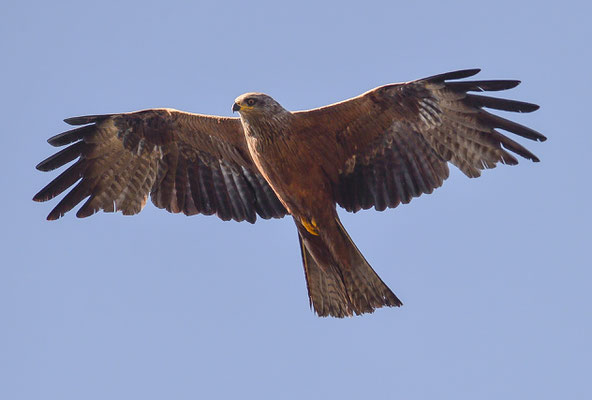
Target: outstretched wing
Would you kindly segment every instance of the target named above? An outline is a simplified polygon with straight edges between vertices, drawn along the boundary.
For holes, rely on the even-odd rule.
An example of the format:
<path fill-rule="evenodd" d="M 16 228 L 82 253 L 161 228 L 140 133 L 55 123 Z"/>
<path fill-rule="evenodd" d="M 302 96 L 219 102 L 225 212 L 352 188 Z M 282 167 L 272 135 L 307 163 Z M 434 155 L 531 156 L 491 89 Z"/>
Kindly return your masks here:
<path fill-rule="evenodd" d="M 511 152 L 536 162 L 538 158 L 524 147 L 496 130 L 501 129 L 532 140 L 545 141 L 545 137 L 534 130 L 487 112 L 484 108 L 518 112 L 531 112 L 539 108 L 535 104 L 472 94 L 467 92 L 495 91 L 513 88 L 521 82 L 509 80 L 465 81 L 449 82 L 477 74 L 479 69 L 471 69 L 447 73 L 407 83 L 386 85 L 372 90 L 358 97 L 318 109 L 294 113 L 300 118 L 301 127 L 322 126 L 324 132 L 317 132 L 314 139 L 331 158 L 333 164 L 338 166 L 329 175 L 333 177 L 336 202 L 347 210 L 354 212 L 374 206 L 378 210 L 396 206 L 440 186 L 449 174 L 447 162 L 451 162 L 469 177 L 478 177 L 482 169 L 495 167 L 497 163 L 514 164 L 518 162 Z"/>
<path fill-rule="evenodd" d="M 49 220 L 57 219 L 86 199 L 76 216 L 87 217 L 102 209 L 107 212 L 120 211 L 129 215 L 139 213 L 146 203 L 149 193 L 155 206 L 174 213 L 217 215 L 222 219 L 255 222 L 257 214 L 264 219 L 283 217 L 287 212 L 253 163 L 247 149 L 239 119 L 192 114 L 169 109 L 151 109 L 130 113 L 77 117 L 64 120 L 71 125 L 86 125 L 52 137 L 47 141 L 54 146 L 71 145 L 36 165 L 40 171 L 50 171 L 77 159 L 74 163 L 33 197 L 35 201 L 48 201 L 76 184 L 48 215 Z"/>

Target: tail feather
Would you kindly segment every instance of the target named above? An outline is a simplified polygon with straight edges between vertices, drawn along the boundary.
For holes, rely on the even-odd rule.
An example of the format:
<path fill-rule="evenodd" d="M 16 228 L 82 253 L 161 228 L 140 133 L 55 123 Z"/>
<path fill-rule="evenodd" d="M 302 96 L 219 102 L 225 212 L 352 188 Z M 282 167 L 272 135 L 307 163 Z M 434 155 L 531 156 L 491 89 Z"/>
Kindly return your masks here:
<path fill-rule="evenodd" d="M 329 246 L 321 236 L 312 235 L 298 223 L 299 236 L 310 304 L 316 313 L 320 316 L 332 316 L 341 318 L 346 316 L 359 315 L 365 313 L 372 313 L 375 309 L 387 306 L 402 306 L 401 302 L 379 277 L 362 255 L 336 217 L 334 225 L 330 229 L 335 232 L 331 237 L 332 242 Z"/>
<path fill-rule="evenodd" d="M 328 265 L 324 268 L 319 266 L 305 245 L 301 233 L 299 239 L 300 243 L 310 305 L 320 317 L 332 316 L 341 318 L 347 316 L 351 316 L 353 311 L 351 307 L 346 288 L 338 270 L 335 269 L 333 265 Z"/>

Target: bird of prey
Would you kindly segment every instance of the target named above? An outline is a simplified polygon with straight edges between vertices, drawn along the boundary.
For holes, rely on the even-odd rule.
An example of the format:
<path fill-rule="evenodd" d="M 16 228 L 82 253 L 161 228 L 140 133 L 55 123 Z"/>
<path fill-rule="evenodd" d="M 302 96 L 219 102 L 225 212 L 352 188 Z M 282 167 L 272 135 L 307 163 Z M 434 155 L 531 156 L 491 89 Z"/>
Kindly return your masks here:
<path fill-rule="evenodd" d="M 73 186 L 49 214 L 47 220 L 55 220 L 86 199 L 76 215 L 84 218 L 101 210 L 135 215 L 145 206 L 149 194 L 154 205 L 173 213 L 216 215 L 223 220 L 255 222 L 257 217 L 268 219 L 291 215 L 297 228 L 310 305 L 319 316 L 342 317 L 370 313 L 383 306 L 402 306 L 401 302 L 374 271 L 351 239 L 338 218 L 336 204 L 351 212 L 373 207 L 379 211 L 395 207 L 440 186 L 449 174 L 448 161 L 469 177 L 478 177 L 483 169 L 495 167 L 498 162 L 512 165 L 518 162 L 512 153 L 536 162 L 538 158 L 523 146 L 498 131 L 503 130 L 532 140 L 545 141 L 545 137 L 536 131 L 488 112 L 484 108 L 528 113 L 539 108 L 535 104 L 469 93 L 510 89 L 520 84 L 515 80 L 460 80 L 478 74 L 479 68 L 441 74 L 409 82 L 385 85 L 348 100 L 311 110 L 290 112 L 264 93 L 247 93 L 236 98 L 231 110 L 239 112 L 239 118 L 202 115 L 167 109 L 151 109 L 135 112 L 67 118 L 65 123 L 82 126 L 57 135 L 47 141 L 54 146 L 69 146 L 39 163 L 36 169 L 50 171 L 78 159 L 33 197 L 35 201 L 48 201 Z"/>

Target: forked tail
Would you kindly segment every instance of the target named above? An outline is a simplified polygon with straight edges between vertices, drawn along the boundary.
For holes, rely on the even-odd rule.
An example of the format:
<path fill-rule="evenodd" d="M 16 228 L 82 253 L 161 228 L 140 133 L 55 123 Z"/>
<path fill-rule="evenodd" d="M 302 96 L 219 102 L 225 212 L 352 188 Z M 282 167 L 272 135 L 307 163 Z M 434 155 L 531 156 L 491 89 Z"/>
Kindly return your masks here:
<path fill-rule="evenodd" d="M 402 306 L 401 302 L 379 277 L 366 260 L 353 242 L 336 216 L 334 222 L 330 227 L 320 227 L 321 230 L 326 229 L 328 234 L 315 235 L 310 233 L 305 227 L 297 222 L 300 243 L 310 303 L 316 313 L 320 316 L 344 317 L 366 313 L 372 313 L 375 309 L 386 306 Z M 326 237 L 330 238 L 330 244 L 325 241 Z"/>

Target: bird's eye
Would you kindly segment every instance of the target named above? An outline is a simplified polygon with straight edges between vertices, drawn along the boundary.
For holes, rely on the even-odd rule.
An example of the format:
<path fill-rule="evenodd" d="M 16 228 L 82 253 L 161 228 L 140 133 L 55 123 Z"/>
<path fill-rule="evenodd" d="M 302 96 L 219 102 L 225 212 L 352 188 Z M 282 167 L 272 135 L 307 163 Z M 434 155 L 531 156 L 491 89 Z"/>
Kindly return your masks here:
<path fill-rule="evenodd" d="M 253 106 L 256 102 L 256 100 L 252 98 L 249 98 L 247 101 L 247 105 L 249 106 Z"/>

